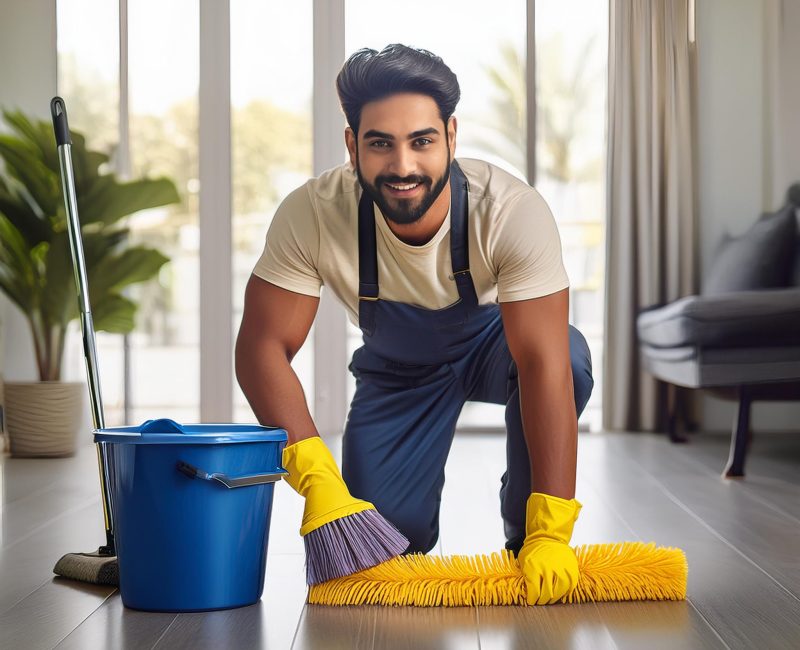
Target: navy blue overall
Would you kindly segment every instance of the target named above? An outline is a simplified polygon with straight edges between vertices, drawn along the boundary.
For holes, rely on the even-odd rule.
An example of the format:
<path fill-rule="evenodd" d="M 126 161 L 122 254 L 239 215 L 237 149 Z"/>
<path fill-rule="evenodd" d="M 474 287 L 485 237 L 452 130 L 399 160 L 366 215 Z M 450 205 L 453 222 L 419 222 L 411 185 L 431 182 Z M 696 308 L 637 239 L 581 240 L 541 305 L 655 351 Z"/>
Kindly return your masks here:
<path fill-rule="evenodd" d="M 355 351 L 349 368 L 356 378 L 356 391 L 350 407 L 343 440 L 343 475 L 352 495 L 369 501 L 410 540 L 409 552 L 429 552 L 438 540 L 440 499 L 444 482 L 444 468 L 461 408 L 467 400 L 506 405 L 507 449 L 507 470 L 501 479 L 500 500 L 508 548 L 519 549 L 525 536 L 525 503 L 530 493 L 529 455 L 523 433 L 516 368 L 507 346 L 498 304 L 479 305 L 468 267 L 468 185 L 457 163 L 451 163 L 450 237 L 453 274 L 460 299 L 447 307 L 433 310 L 379 298 L 376 246 L 376 227 L 372 201 L 363 193 L 359 205 L 359 324 L 365 344 Z M 593 384 L 589 351 L 583 336 L 571 325 L 569 335 L 576 407 L 579 414 L 587 403 Z"/>

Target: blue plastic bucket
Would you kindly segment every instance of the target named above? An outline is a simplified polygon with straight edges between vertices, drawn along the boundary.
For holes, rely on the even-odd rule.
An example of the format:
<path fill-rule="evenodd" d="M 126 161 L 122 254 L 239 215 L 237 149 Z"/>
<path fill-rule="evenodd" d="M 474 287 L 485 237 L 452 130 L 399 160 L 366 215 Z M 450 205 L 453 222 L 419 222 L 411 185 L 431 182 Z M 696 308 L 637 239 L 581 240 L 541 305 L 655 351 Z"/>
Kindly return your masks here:
<path fill-rule="evenodd" d="M 181 425 L 169 419 L 148 420 L 140 426 L 107 428 L 95 432 L 95 440 L 105 446 L 123 605 L 140 610 L 181 612 L 214 610 L 244 606 L 258 602 L 263 592 L 274 482 L 286 473 L 281 466 L 282 452 L 288 437 L 285 430 L 254 425 L 218 424 L 197 424 Z"/>

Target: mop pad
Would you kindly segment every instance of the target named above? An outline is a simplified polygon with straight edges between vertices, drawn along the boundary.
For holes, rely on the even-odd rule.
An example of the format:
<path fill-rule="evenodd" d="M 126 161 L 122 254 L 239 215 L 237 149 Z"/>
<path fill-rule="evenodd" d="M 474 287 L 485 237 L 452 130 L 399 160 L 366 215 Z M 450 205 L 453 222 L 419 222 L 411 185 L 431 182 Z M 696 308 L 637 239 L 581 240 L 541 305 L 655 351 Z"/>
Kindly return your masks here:
<path fill-rule="evenodd" d="M 309 587 L 308 603 L 327 605 L 360 605 L 365 604 L 432 607 L 510 605 L 526 605 L 526 585 L 517 561 L 510 551 L 505 550 L 486 556 L 430 556 L 419 554 L 400 556 L 366 570 Z M 620 543 L 586 545 L 575 548 L 581 577 L 574 591 L 562 599 L 560 603 L 642 600 L 685 600 L 688 568 L 684 552 L 678 548 L 658 547 L 653 543 L 626 542 Z"/>

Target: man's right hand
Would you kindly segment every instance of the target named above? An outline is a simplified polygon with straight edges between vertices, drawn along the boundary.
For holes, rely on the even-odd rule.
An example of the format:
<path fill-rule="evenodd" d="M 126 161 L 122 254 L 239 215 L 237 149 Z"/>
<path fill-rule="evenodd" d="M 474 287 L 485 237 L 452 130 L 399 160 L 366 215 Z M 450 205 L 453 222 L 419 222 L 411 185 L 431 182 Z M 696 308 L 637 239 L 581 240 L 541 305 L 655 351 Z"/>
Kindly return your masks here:
<path fill-rule="evenodd" d="M 316 529 L 339 518 L 374 508 L 371 503 L 352 497 L 328 448 L 319 436 L 313 436 L 285 447 L 283 454 L 283 465 L 290 473 L 285 479 L 293 489 L 305 498 L 305 507 L 300 534 L 304 536 Z"/>

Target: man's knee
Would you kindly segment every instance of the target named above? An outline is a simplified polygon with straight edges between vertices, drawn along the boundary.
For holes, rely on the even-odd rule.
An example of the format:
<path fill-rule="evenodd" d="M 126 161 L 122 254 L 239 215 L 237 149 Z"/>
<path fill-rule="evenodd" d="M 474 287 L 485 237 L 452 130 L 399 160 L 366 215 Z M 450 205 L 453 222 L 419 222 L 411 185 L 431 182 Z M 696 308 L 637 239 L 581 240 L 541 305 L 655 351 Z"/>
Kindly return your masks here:
<path fill-rule="evenodd" d="M 385 504 L 380 505 L 376 504 L 377 511 L 396 527 L 409 541 L 409 546 L 405 553 L 426 553 L 433 549 L 437 542 L 439 533 L 438 524 L 438 513 L 432 516 L 428 514 L 421 508 L 415 511 L 406 507 L 394 508 Z"/>
<path fill-rule="evenodd" d="M 574 327 L 570 325 L 569 332 L 571 365 L 573 377 L 574 395 L 577 414 L 581 414 L 589 400 L 594 384 L 592 372 L 591 354 L 586 341 L 582 334 Z"/>
<path fill-rule="evenodd" d="M 404 554 L 420 553 L 425 554 L 431 551 L 435 546 L 438 540 L 438 530 L 432 531 L 429 529 L 424 529 L 418 526 L 400 528 L 400 530 L 406 537 L 409 541 L 409 545 Z"/>

